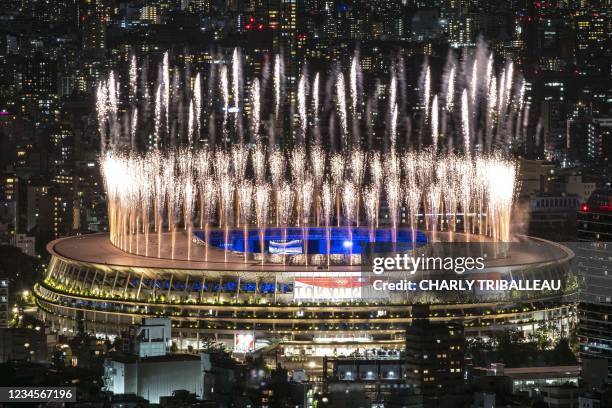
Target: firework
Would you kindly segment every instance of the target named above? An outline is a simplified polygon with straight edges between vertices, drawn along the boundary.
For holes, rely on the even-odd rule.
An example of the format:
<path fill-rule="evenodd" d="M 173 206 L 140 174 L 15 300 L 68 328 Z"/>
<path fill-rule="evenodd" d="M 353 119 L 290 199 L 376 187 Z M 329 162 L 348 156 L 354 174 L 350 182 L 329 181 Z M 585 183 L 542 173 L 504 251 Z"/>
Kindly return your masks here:
<path fill-rule="evenodd" d="M 306 177 L 304 181 L 301 186 L 300 193 L 300 198 L 301 216 L 303 219 L 304 224 L 308 224 L 313 202 L 314 185 L 313 181 L 311 177 Z"/>
<path fill-rule="evenodd" d="M 154 201 L 155 223 L 155 231 L 157 234 L 158 245 L 157 246 L 157 257 L 161 259 L 161 237 L 163 225 L 163 215 L 167 181 L 165 180 L 160 171 L 162 162 L 160 155 L 156 155 L 151 159 L 154 181 Z"/>
<path fill-rule="evenodd" d="M 111 146 L 117 146 L 119 137 L 118 129 L 119 125 L 117 121 L 118 116 L 119 100 L 118 102 L 119 94 L 119 85 L 115 78 L 114 72 L 111 71 L 108 81 L 107 86 L 107 103 L 108 107 L 106 112 L 109 118 L 109 122 L 110 140 Z"/>
<path fill-rule="evenodd" d="M 472 206 L 472 194 L 473 166 L 471 162 L 461 162 L 455 167 L 458 172 L 458 176 L 457 185 L 459 190 L 458 194 L 461 204 L 463 213 L 464 229 L 465 232 L 469 232 L 470 221 L 469 219 Z"/>
<path fill-rule="evenodd" d="M 398 218 L 399 205 L 400 189 L 399 180 L 394 177 L 387 180 L 385 187 L 386 198 L 388 205 L 390 218 L 391 218 L 393 236 L 392 241 L 396 243 L 397 237 L 396 238 Z"/>
<path fill-rule="evenodd" d="M 158 148 L 161 140 L 161 129 L 163 109 L 162 104 L 162 88 L 160 84 L 157 88 L 155 95 L 155 116 L 154 120 L 155 128 L 155 146 Z"/>
<path fill-rule="evenodd" d="M 308 177 L 306 177 L 301 186 L 299 193 L 299 199 L 300 203 L 299 208 L 301 213 L 302 214 L 298 217 L 302 219 L 303 226 L 302 231 L 302 237 L 305 247 L 306 260 L 306 264 L 308 264 L 308 230 L 307 226 L 309 221 L 313 200 L 314 185 L 312 179 L 309 175 Z M 300 224 L 300 220 L 298 218 L 298 225 Z"/>
<path fill-rule="evenodd" d="M 313 208 L 321 208 L 321 222 L 327 227 L 331 221 L 334 205 L 337 210 L 337 219 L 351 225 L 356 224 L 360 218 L 358 207 L 364 205 L 366 221 L 371 229 L 378 220 L 379 191 L 383 191 L 393 232 L 400 226 L 398 217 L 401 194 L 409 214 L 411 230 L 415 231 L 420 209 L 425 208 L 427 228 L 433 232 L 437 230 L 442 211 L 455 233 L 457 220 L 463 221 L 463 233 L 487 235 L 497 240 L 511 240 L 510 221 L 516 176 L 515 163 L 500 154 L 470 157 L 440 154 L 435 165 L 430 152 L 411 152 L 401 159 L 396 155 L 388 155 L 383 159 L 374 153 L 364 169 L 360 171 L 362 151 L 352 150 L 348 161 L 351 172 L 345 175 L 344 163 L 348 159 L 338 155 L 331 157 L 330 179 L 317 184 L 314 177 L 301 166 L 292 164 L 291 177 L 278 176 L 272 208 L 280 225 L 286 230 L 295 212 L 297 225 L 308 225 Z M 174 256 L 178 226 L 189 232 L 193 229 L 193 218 L 199 215 L 199 228 L 207 231 L 216 214 L 216 224 L 227 232 L 230 226 L 248 228 L 255 194 L 255 213 L 260 230 L 266 224 L 270 195 L 264 174 L 274 174 L 272 162 L 265 162 L 263 152 L 259 149 L 259 175 L 252 178 L 242 171 L 245 146 L 228 153 L 219 150 L 213 154 L 205 149 L 173 151 L 163 154 L 156 151 L 144 154 L 107 153 L 101 163 L 109 205 L 109 221 L 111 241 L 123 250 L 149 254 L 148 232 L 150 228 L 157 232 L 160 244 L 162 229 L 171 233 L 169 257 Z M 368 175 L 369 187 L 360 189 L 357 174 Z M 291 157 L 305 157 L 301 147 L 289 153 Z M 145 250 L 141 251 L 140 234 L 144 234 Z M 161 247 L 158 243 L 158 256 L 162 256 Z M 284 157 L 278 151 L 276 157 Z"/>
<path fill-rule="evenodd" d="M 201 112 L 202 106 L 201 83 L 201 77 L 198 72 L 194 81 L 193 97 L 193 101 L 194 111 L 193 110 L 195 128 L 198 133 L 199 138 L 200 124 Z"/>
<path fill-rule="evenodd" d="M 248 241 L 248 226 L 253 206 L 252 196 L 253 194 L 253 184 L 249 181 L 245 180 L 240 183 L 238 190 L 238 204 L 240 212 L 240 217 L 242 221 L 243 225 L 243 230 L 244 238 L 243 236 L 244 248 L 244 262 L 246 262 L 248 253 L 247 249 Z"/>
<path fill-rule="evenodd" d="M 365 166 L 365 162 L 366 154 L 362 149 L 354 148 L 351 152 L 349 161 L 352 178 L 357 187 L 360 187 L 363 179 L 366 167 Z"/>
<path fill-rule="evenodd" d="M 377 212 L 379 197 L 379 189 L 374 185 L 372 185 L 363 190 L 363 202 L 365 209 L 365 213 L 366 219 L 370 229 L 370 240 L 375 241 L 374 228 L 378 219 Z"/>
<path fill-rule="evenodd" d="M 132 55 L 130 62 L 129 75 L 129 91 L 130 89 L 129 99 L 133 101 L 135 100 L 138 94 L 138 70 L 136 56 Z"/>
<path fill-rule="evenodd" d="M 278 192 L 278 213 L 280 217 L 280 224 L 282 227 L 283 235 L 283 239 L 286 240 L 287 232 L 287 227 L 289 223 L 292 214 L 294 201 L 294 197 L 293 190 L 291 184 L 287 183 L 283 183 L 280 188 Z M 285 256 L 283 253 L 283 264 Z"/>
<path fill-rule="evenodd" d="M 221 61 L 205 74 L 183 75 L 171 67 L 169 54 L 164 52 L 154 87 L 138 84 L 138 68 L 135 56 L 130 56 L 126 86 L 120 86 L 121 72 L 112 72 L 96 85 L 97 124 L 100 135 L 102 173 L 107 195 L 110 241 L 124 251 L 161 257 L 174 257 L 178 230 L 187 231 L 187 240 L 193 229 L 204 229 L 204 244 L 208 250 L 208 228 L 224 229 L 226 250 L 229 228 L 247 229 L 256 224 L 263 241 L 269 217 L 285 230 L 293 224 L 306 228 L 310 224 L 330 226 L 333 221 L 357 227 L 365 221 L 370 229 L 379 227 L 380 208 L 388 208 L 393 234 L 400 228 L 399 211 L 401 202 L 406 203 L 413 235 L 422 218 L 425 230 L 434 235 L 445 229 L 451 237 L 456 233 L 477 234 L 499 240 L 511 240 L 510 222 L 516 179 L 515 165 L 507 153 L 509 145 L 525 131 L 528 112 L 522 110 L 525 85 L 510 62 L 496 74 L 493 56 L 479 44 L 465 59 L 470 62 L 460 71 L 452 53 L 447 61 L 442 91 L 439 95 L 431 88 L 434 79 L 431 68 L 425 64 L 419 85 L 424 119 L 414 135 L 406 115 L 407 86 L 403 59 L 393 63 L 388 83 L 379 82 L 365 90 L 361 82 L 360 59 L 355 53 L 348 66 L 332 70 L 332 78 L 316 71 L 312 82 L 304 69 L 291 92 L 284 92 L 284 61 L 278 54 L 261 77 L 246 78 L 243 73 L 240 50 L 234 50 L 229 61 Z M 364 150 L 360 130 L 368 128 L 368 147 L 380 138 L 385 151 Z M 280 128 L 288 126 L 290 134 L 297 135 L 293 149 L 289 140 L 274 140 Z M 431 145 L 418 151 L 415 136 L 431 134 Z M 297 120 L 284 120 L 292 109 L 282 110 L 282 106 L 295 106 Z M 334 123 L 340 124 L 341 148 L 336 148 Z M 259 133 L 265 127 L 270 137 L 266 149 Z M 454 104 L 457 83 L 462 86 L 459 102 Z M 208 120 L 208 132 L 201 132 L 203 114 Z M 406 145 L 398 141 L 399 129 L 406 134 Z M 320 116 L 330 121 L 329 130 L 321 126 Z M 330 99 L 320 100 L 322 83 Z M 207 96 L 206 113 L 202 113 L 203 91 Z M 367 100 L 364 116 L 360 112 L 361 99 Z M 244 83 L 250 84 L 245 98 L 242 94 Z M 504 180 L 504 187 L 496 186 L 493 180 Z M 126 88 L 125 101 L 121 101 L 121 90 Z M 167 244 L 162 240 L 165 233 L 170 237 Z M 321 140 L 321 134 L 329 135 L 329 140 Z M 215 118 L 216 112 L 223 112 L 223 117 Z M 273 103 L 264 103 L 268 94 Z M 193 253 L 187 244 L 188 259 Z M 441 137 L 449 144 L 441 147 Z"/>
<path fill-rule="evenodd" d="M 350 79 L 351 101 L 351 105 L 353 113 L 357 112 L 358 94 L 358 78 L 359 62 L 358 55 L 354 55 L 351 63 L 350 72 Z"/>
<path fill-rule="evenodd" d="M 391 151 L 395 151 L 396 142 L 397 136 L 397 129 L 398 111 L 398 107 L 396 103 L 393 107 L 391 116 L 390 127 L 389 140 L 390 138 L 390 149 Z"/>
<path fill-rule="evenodd" d="M 162 68 L 161 98 L 162 105 L 161 106 L 165 114 L 166 133 L 169 133 L 169 129 L 170 123 L 169 118 L 170 96 L 170 81 L 169 77 L 170 73 L 169 62 L 169 56 L 168 52 L 165 52 L 163 57 Z"/>
<path fill-rule="evenodd" d="M 388 98 L 389 114 L 391 114 L 393 110 L 397 103 L 397 80 L 395 74 L 393 73 L 390 81 L 388 93 Z"/>
<path fill-rule="evenodd" d="M 501 241 L 506 242 L 511 239 L 510 222 L 511 210 L 515 192 L 516 167 L 513 163 L 498 157 L 494 160 L 491 160 L 486 163 L 486 182 L 488 213 L 490 218 L 491 236 Z"/>
<path fill-rule="evenodd" d="M 188 127 L 188 145 L 192 144 L 194 134 L 196 125 L 195 124 L 195 111 L 194 104 L 193 100 L 191 100 L 189 106 Z"/>
<path fill-rule="evenodd" d="M 281 60 L 280 55 L 277 55 L 275 59 L 274 68 L 274 86 L 275 114 L 277 118 L 280 110 L 281 98 L 281 74 L 282 76 L 281 67 Z"/>
<path fill-rule="evenodd" d="M 98 129 L 100 136 L 100 150 L 105 153 L 106 149 L 106 132 L 107 110 L 108 90 L 104 83 L 100 83 L 97 90 L 96 97 L 96 108 L 98 124 Z"/>
<path fill-rule="evenodd" d="M 253 186 L 251 182 L 247 180 L 243 180 L 238 187 L 238 203 L 240 214 L 241 221 L 244 227 L 248 225 L 252 210 L 252 202 Z"/>
<path fill-rule="evenodd" d="M 331 174 L 333 182 L 337 185 L 340 184 L 344 177 L 345 165 L 345 160 L 343 155 L 335 154 L 331 156 L 330 160 Z"/>
<path fill-rule="evenodd" d="M 351 148 L 361 142 L 361 129 L 368 129 L 369 144 L 376 138 L 382 138 L 384 146 L 395 147 L 399 125 L 406 122 L 406 141 L 420 137 L 424 129 L 413 132 L 405 110 L 408 85 L 404 73 L 406 69 L 403 58 L 393 62 L 389 82 L 372 84 L 367 91 L 362 89 L 359 53 L 354 53 L 346 70 L 341 66 L 333 70 L 333 78 L 328 78 L 326 93 L 333 95 L 333 103 L 320 101 L 320 86 L 325 74 L 316 71 L 311 84 L 305 68 L 293 86 L 292 92 L 284 93 L 284 60 L 279 54 L 273 58 L 271 70 L 266 63 L 261 77 L 244 77 L 241 50 L 235 49 L 227 61 L 217 61 L 208 72 L 207 89 L 209 113 L 207 139 L 201 141 L 203 73 L 181 76 L 180 71 L 172 67 L 169 52 L 164 52 L 158 71 L 158 79 L 153 88 L 153 102 L 150 107 L 149 88 L 144 80 L 138 87 L 138 67 L 135 55 L 131 55 L 126 74 L 128 85 L 120 87 L 121 72 L 112 72 L 97 85 L 96 100 L 101 151 L 125 146 L 154 148 L 179 147 L 183 144 L 222 142 L 226 151 L 232 141 L 259 141 L 262 118 L 272 115 L 277 120 L 268 127 L 271 147 L 276 144 L 275 138 L 279 128 L 288 126 L 306 147 L 309 135 L 319 144 L 321 134 L 327 131 L 333 148 L 335 142 L 334 122 L 340 125 L 340 149 Z M 438 117 L 434 118 L 433 71 L 426 62 L 418 85 L 424 120 L 419 126 L 432 127 L 432 146 L 442 133 L 447 139 L 449 150 L 473 151 L 473 142 L 490 155 L 495 149 L 508 150 L 512 139 L 520 135 L 514 125 L 518 116 L 525 118 L 523 111 L 524 82 L 517 74 L 511 62 L 496 75 L 494 58 L 482 42 L 472 51 L 466 53 L 464 70 L 459 70 L 456 56 L 451 51 L 447 61 L 443 82 L 443 95 L 438 95 Z M 279 122 L 282 105 L 292 106 L 295 102 L 298 121 L 289 120 Z M 458 115 L 453 114 L 456 84 L 462 84 L 468 101 L 461 94 Z M 387 112 L 379 112 L 379 102 L 386 87 Z M 365 115 L 361 115 L 359 104 L 369 90 Z M 329 117 L 330 129 L 321 128 L 320 114 Z M 127 108 L 120 99 L 119 89 L 126 88 Z M 250 84 L 247 99 L 242 96 L 244 82 Z M 274 103 L 268 106 L 260 100 L 269 94 Z M 221 111 L 223 120 L 218 124 L 214 114 Z M 136 133 L 148 138 L 142 143 L 138 143 Z M 154 125 L 151 132 L 144 127 L 150 120 Z M 487 103 L 478 103 L 482 92 Z M 136 110 L 140 116 L 138 121 L 133 121 Z M 377 135 L 378 129 L 384 129 L 385 135 Z M 242 124 L 246 118 L 250 124 L 244 128 Z M 219 109 L 215 109 L 215 101 L 220 101 Z M 133 132 L 141 125 L 144 131 Z M 458 76 L 466 71 L 466 79 Z M 130 115 L 119 115 L 126 110 Z M 433 126 L 432 121 L 437 121 L 438 126 Z M 243 138 L 248 131 L 250 138 Z M 465 141 L 469 132 L 469 144 Z M 272 70 L 272 79 L 267 77 Z"/>
<path fill-rule="evenodd" d="M 306 159 L 306 155 L 305 151 L 303 147 L 298 147 L 292 151 L 290 167 L 291 171 L 291 175 L 292 179 L 296 185 L 300 185 L 303 182 L 305 174 Z"/>
<path fill-rule="evenodd" d="M 446 110 L 450 112 L 453 108 L 455 88 L 455 65 L 453 64 L 450 71 L 448 78 L 446 93 L 446 100 L 445 98 L 446 106 Z"/>
<path fill-rule="evenodd" d="M 431 74 L 430 67 L 427 65 L 425 73 L 423 89 L 423 104 L 425 111 L 425 117 L 427 121 L 429 118 L 430 101 L 431 93 Z"/>
<path fill-rule="evenodd" d="M 493 73 L 493 55 L 491 54 L 488 59 L 486 71 L 485 76 L 485 88 L 488 89 L 491 85 L 491 81 Z"/>
<path fill-rule="evenodd" d="M 336 85 L 336 101 L 338 108 L 338 113 L 341 125 L 343 146 L 347 145 L 346 144 L 346 140 L 348 133 L 348 128 L 346 104 L 346 94 L 344 76 L 340 71 L 337 76 Z"/>
<path fill-rule="evenodd" d="M 383 173 L 381 161 L 381 154 L 376 152 L 371 153 L 370 166 L 370 175 L 372 183 L 375 188 L 380 189 L 382 181 Z"/>
<path fill-rule="evenodd" d="M 264 146 L 260 144 L 255 146 L 252 152 L 252 165 L 254 173 L 255 181 L 259 183 L 264 181 L 265 176 L 266 156 L 266 150 Z"/>
<path fill-rule="evenodd" d="M 193 227 L 192 222 L 193 211 L 195 200 L 195 196 L 196 192 L 191 175 L 186 175 L 183 187 L 181 192 L 182 196 L 181 196 L 183 207 L 183 224 L 186 230 L 187 235 L 191 236 Z M 191 241 L 189 238 L 187 241 L 187 260 L 191 260 Z"/>
<path fill-rule="evenodd" d="M 324 182 L 322 187 L 321 194 L 322 214 L 325 226 L 328 228 L 331 222 L 333 207 L 333 187 L 329 180 Z"/>
<path fill-rule="evenodd" d="M 505 85 L 504 83 L 505 89 L 506 100 L 505 102 L 506 106 L 510 103 L 510 99 L 512 94 L 513 82 L 514 77 L 513 74 L 513 70 L 514 66 L 512 61 L 510 61 L 508 65 L 508 72 L 507 72 L 505 80 L 506 80 Z"/>
<path fill-rule="evenodd" d="M 222 98 L 223 103 L 224 121 L 224 128 L 226 120 L 227 122 L 227 117 L 229 109 L 229 84 L 227 68 L 226 66 L 221 66 L 221 73 L 220 90 Z"/>
<path fill-rule="evenodd" d="M 408 209 L 410 220 L 410 227 L 412 235 L 412 242 L 415 243 L 416 241 L 416 224 L 419 213 L 421 202 L 421 192 L 415 184 L 409 184 L 405 190 L 405 202 Z"/>
<path fill-rule="evenodd" d="M 354 219 L 356 211 L 355 212 L 356 199 L 355 201 L 357 191 L 353 182 L 347 180 L 342 187 L 342 201 L 344 213 L 344 217 L 348 228 L 351 229 L 350 226 Z"/>
<path fill-rule="evenodd" d="M 461 105 L 461 111 L 462 129 L 464 144 L 464 154 L 469 156 L 470 152 L 471 141 L 470 138 L 470 124 L 468 98 L 467 91 L 465 88 L 462 94 Z"/>
<path fill-rule="evenodd" d="M 497 95 L 498 99 L 497 104 L 497 113 L 498 117 L 502 117 L 503 112 L 505 111 L 506 93 L 506 70 L 504 69 L 500 75 L 498 82 L 498 90 Z"/>
<path fill-rule="evenodd" d="M 491 79 L 491 83 L 487 100 L 487 109 L 488 111 L 486 128 L 487 140 L 487 144 L 490 144 L 492 136 L 495 126 L 497 115 L 496 107 L 497 105 L 497 80 L 494 75 Z"/>
<path fill-rule="evenodd" d="M 431 110 L 431 116 L 432 118 L 431 123 L 431 127 L 432 143 L 434 155 L 437 151 L 438 147 L 439 127 L 438 114 L 439 116 L 438 107 L 438 96 L 434 94 Z"/>
<path fill-rule="evenodd" d="M 339 154 L 334 154 L 330 159 L 330 167 L 332 179 L 335 191 L 338 192 L 341 184 L 344 178 L 345 166 L 345 160 L 343 156 Z M 340 207 L 341 209 L 340 197 L 336 194 L 336 218 L 339 227 L 340 219 Z"/>
<path fill-rule="evenodd" d="M 251 88 L 251 98 L 253 106 L 252 110 L 251 123 L 251 129 L 253 136 L 254 134 L 253 140 L 256 141 L 259 139 L 260 117 L 261 113 L 260 92 L 260 87 L 259 80 L 256 78 L 253 82 Z"/>
<path fill-rule="evenodd" d="M 290 183 L 285 182 L 280 186 L 279 193 L 280 199 L 278 204 L 279 208 L 280 220 L 281 225 L 286 227 L 288 224 L 292 213 L 294 197 L 293 193 L 293 189 Z"/>
<path fill-rule="evenodd" d="M 240 103 L 240 82 L 242 78 L 241 60 L 240 51 L 238 48 L 235 48 L 233 53 L 232 60 L 232 95 L 234 106 L 238 107 Z"/>
<path fill-rule="evenodd" d="M 307 104 L 306 100 L 307 96 L 307 81 L 306 74 L 302 72 L 298 85 L 298 91 L 297 95 L 298 103 L 298 111 L 302 136 L 302 137 L 306 137 L 307 127 Z"/>
<path fill-rule="evenodd" d="M 324 175 L 325 165 L 325 161 L 326 155 L 320 144 L 316 144 L 311 147 L 310 152 L 310 163 L 313 177 L 314 181 L 317 186 L 321 185 Z"/>
<path fill-rule="evenodd" d="M 430 223 L 432 232 L 432 240 L 435 241 L 436 239 L 436 233 L 439 215 L 440 208 L 441 190 L 439 185 L 433 185 L 429 190 L 428 198 Z"/>
<path fill-rule="evenodd" d="M 519 92 L 517 99 L 517 109 L 519 113 L 522 113 L 524 104 L 524 99 L 526 87 L 526 83 L 524 79 L 521 82 L 521 84 Z"/>
<path fill-rule="evenodd" d="M 471 94 L 470 92 L 471 103 L 474 104 L 476 103 L 476 99 L 479 80 L 478 75 L 478 61 L 479 60 L 475 59 L 472 65 L 471 83 L 470 86 Z"/>
<path fill-rule="evenodd" d="M 259 232 L 259 236 L 261 252 L 261 262 L 264 263 L 264 256 L 263 252 L 264 244 L 264 233 L 265 227 L 267 223 L 268 212 L 270 193 L 270 185 L 263 183 L 259 183 L 255 188 L 255 212 L 257 220 L 257 225 Z"/>
<path fill-rule="evenodd" d="M 356 211 L 356 196 L 357 191 L 353 182 L 349 181 L 346 181 L 342 189 L 342 201 L 344 213 L 344 217 L 346 222 L 348 237 L 348 242 L 351 243 L 349 247 L 349 264 L 352 264 L 352 223 L 355 216 Z"/>
<path fill-rule="evenodd" d="M 312 90 L 312 98 L 313 108 L 314 122 L 315 126 L 319 126 L 319 84 L 320 78 L 319 73 L 316 73 L 315 77 L 313 81 Z"/>
<path fill-rule="evenodd" d="M 333 190 L 333 186 L 328 179 L 323 184 L 321 191 L 321 196 L 322 214 L 324 222 L 326 229 L 326 255 L 328 267 L 330 262 L 330 240 L 331 234 L 330 227 L 333 209 L 334 195 Z"/>
<path fill-rule="evenodd" d="M 244 145 L 236 145 L 231 151 L 231 155 L 234 173 L 235 177 L 240 180 L 244 178 L 246 170 L 249 152 L 248 148 Z"/>
<path fill-rule="evenodd" d="M 285 177 L 285 160 L 282 150 L 276 149 L 271 152 L 269 159 L 270 171 L 273 187 L 277 188 Z"/>
<path fill-rule="evenodd" d="M 224 229 L 224 253 L 225 259 L 227 262 L 227 253 L 229 234 L 229 227 L 231 222 L 234 202 L 233 198 L 234 192 L 233 183 L 231 178 L 218 180 L 219 186 L 220 208 L 220 213 L 219 220 L 220 224 Z"/>
<path fill-rule="evenodd" d="M 255 190 L 255 211 L 257 220 L 257 224 L 258 228 L 266 227 L 267 222 L 267 218 L 269 205 L 270 191 L 270 186 L 265 183 L 261 183 L 256 185 Z"/>

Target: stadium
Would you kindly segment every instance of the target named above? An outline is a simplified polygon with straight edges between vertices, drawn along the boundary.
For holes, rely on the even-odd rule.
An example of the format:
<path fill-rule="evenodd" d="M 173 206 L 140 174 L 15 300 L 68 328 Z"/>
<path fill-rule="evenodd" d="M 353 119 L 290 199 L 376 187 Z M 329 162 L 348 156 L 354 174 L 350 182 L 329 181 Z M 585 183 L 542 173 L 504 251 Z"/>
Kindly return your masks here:
<path fill-rule="evenodd" d="M 239 353 L 249 352 L 270 345 L 282 345 L 285 355 L 326 355 L 352 352 L 359 348 L 403 348 L 404 328 L 411 323 L 412 304 L 430 302 L 431 319 L 435 321 L 461 320 L 465 324 L 466 336 L 486 336 L 496 330 L 516 328 L 529 334 L 543 322 L 552 323 L 565 331 L 573 318 L 573 308 L 568 296 L 573 290 L 567 279 L 567 264 L 574 254 L 554 243 L 523 237 L 524 251 L 507 253 L 504 259 L 491 260 L 483 273 L 496 279 L 527 279 L 534 277 L 564 280 L 563 290 L 556 293 L 529 292 L 517 293 L 477 293 L 459 294 L 450 292 L 411 294 L 399 293 L 384 301 L 361 299 L 354 289 L 360 285 L 360 266 L 334 266 L 327 268 L 283 265 L 250 261 L 245 264 L 241 253 L 226 254 L 220 249 L 209 249 L 207 262 L 203 247 L 194 248 L 193 260 L 186 260 L 186 246 L 177 248 L 175 260 L 140 256 L 122 251 L 111 244 L 106 234 L 65 238 L 50 243 L 48 249 L 52 257 L 45 280 L 36 287 L 37 301 L 46 319 L 62 332 L 73 332 L 80 326 L 89 332 L 102 336 L 115 336 L 146 317 L 170 316 L 173 322 L 173 337 L 181 348 L 197 347 L 208 341 L 222 343 L 229 349 Z"/>
<path fill-rule="evenodd" d="M 570 297 L 577 287 L 567 268 L 574 254 L 558 244 L 513 234 L 511 222 L 518 169 L 509 149 L 522 130 L 524 81 L 516 79 L 511 62 L 496 73 L 493 54 L 482 48 L 465 62 L 474 69 L 458 70 L 460 61 L 449 55 L 443 79 L 435 82 L 426 62 L 413 101 L 395 68 L 382 94 L 364 80 L 356 54 L 345 77 L 342 67 L 327 73 L 301 73 L 296 89 L 288 90 L 282 57 L 270 59 L 263 78 L 244 77 L 240 50 L 235 50 L 230 62 L 211 65 L 208 82 L 200 72 L 194 78 L 171 70 L 168 54 L 164 54 L 155 88 L 139 89 L 136 60 L 132 58 L 126 86 L 113 72 L 98 86 L 97 109 L 101 148 L 100 167 L 106 193 L 109 233 L 62 238 L 47 245 L 51 258 L 44 278 L 34 290 L 43 318 L 62 333 L 83 330 L 101 336 L 115 336 L 148 317 L 171 317 L 173 324 L 173 338 L 180 349 L 200 349 L 205 342 L 220 343 L 237 354 L 278 347 L 285 358 L 303 362 L 310 356 L 352 353 L 360 349 L 402 349 L 414 304 L 429 304 L 432 321 L 462 320 L 467 336 L 486 336 L 494 331 L 515 328 L 529 334 L 545 322 L 565 332 L 575 317 Z M 495 244 L 498 248 L 477 276 L 498 280 L 559 279 L 564 283 L 557 291 L 434 291 L 396 292 L 383 297 L 369 296 L 368 256 L 374 251 L 420 253 L 442 242 Z M 423 276 L 445 277 L 441 271 L 422 271 Z M 406 124 L 416 117 L 414 129 Z"/>

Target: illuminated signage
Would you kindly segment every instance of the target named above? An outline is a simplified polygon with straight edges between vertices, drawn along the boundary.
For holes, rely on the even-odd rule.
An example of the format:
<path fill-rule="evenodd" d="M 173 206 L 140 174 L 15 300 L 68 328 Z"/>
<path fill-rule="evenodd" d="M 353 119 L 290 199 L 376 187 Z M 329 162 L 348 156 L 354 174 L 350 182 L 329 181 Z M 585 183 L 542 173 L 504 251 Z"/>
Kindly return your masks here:
<path fill-rule="evenodd" d="M 268 250 L 270 254 L 281 254 L 288 255 L 303 254 L 303 244 L 302 240 L 292 240 L 290 241 L 270 241 Z"/>
<path fill-rule="evenodd" d="M 235 334 L 234 339 L 234 351 L 243 353 L 253 351 L 254 347 L 254 335 L 251 333 L 238 333 L 240 334 Z"/>
<path fill-rule="evenodd" d="M 369 285 L 369 281 L 361 276 L 360 272 L 345 272 L 340 274 L 328 274 L 318 276 L 314 274 L 306 276 L 296 276 L 294 282 L 294 300 L 340 300 L 362 299 L 362 288 Z"/>

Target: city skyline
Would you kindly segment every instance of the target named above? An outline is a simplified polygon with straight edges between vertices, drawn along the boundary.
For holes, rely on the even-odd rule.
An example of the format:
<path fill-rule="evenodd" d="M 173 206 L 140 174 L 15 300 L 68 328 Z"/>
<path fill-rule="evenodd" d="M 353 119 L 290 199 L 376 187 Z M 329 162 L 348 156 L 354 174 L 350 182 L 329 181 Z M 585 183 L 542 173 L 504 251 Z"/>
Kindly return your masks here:
<path fill-rule="evenodd" d="M 60 401 L 29 387 L 63 387 L 61 396 L 75 406 L 338 407 L 377 407 L 612 406 L 612 332 L 607 321 L 612 309 L 612 281 L 608 273 L 612 199 L 612 18 L 609 1 L 360 0 L 5 0 L 0 7 L 0 345 L 1 385 L 14 388 L 0 402 L 39 396 L 37 402 Z M 373 259 L 399 256 L 440 260 L 440 266 L 373 272 Z M 477 259 L 483 262 L 458 273 L 442 265 Z"/>

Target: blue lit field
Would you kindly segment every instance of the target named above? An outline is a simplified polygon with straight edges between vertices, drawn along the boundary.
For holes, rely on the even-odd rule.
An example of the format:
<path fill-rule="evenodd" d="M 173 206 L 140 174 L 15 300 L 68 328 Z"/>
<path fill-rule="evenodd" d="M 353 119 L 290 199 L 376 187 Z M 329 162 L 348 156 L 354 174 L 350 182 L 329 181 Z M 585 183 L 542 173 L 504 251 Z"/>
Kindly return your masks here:
<path fill-rule="evenodd" d="M 263 248 L 265 254 L 281 254 L 292 255 L 308 253 L 309 255 L 328 254 L 327 243 L 329 238 L 329 255 L 339 255 L 360 254 L 372 241 L 383 248 L 392 243 L 392 232 L 391 228 L 376 229 L 373 233 L 375 239 L 373 241 L 369 229 L 353 227 L 350 235 L 347 227 L 331 227 L 329 233 L 326 228 L 308 227 L 304 235 L 304 229 L 295 227 L 286 229 L 278 228 L 268 228 L 264 231 Z M 247 253 L 261 253 L 260 231 L 255 229 L 247 230 L 246 243 L 244 230 L 232 229 L 228 231 L 227 244 L 225 237 L 225 231 L 216 229 L 209 232 L 208 242 L 210 246 L 231 251 L 244 253 L 245 249 Z M 408 229 L 399 229 L 397 233 L 397 246 L 408 248 L 412 246 L 412 232 Z M 417 230 L 416 237 L 417 246 L 427 242 L 426 234 Z M 204 231 L 193 232 L 200 240 L 204 241 Z"/>

